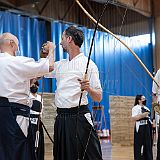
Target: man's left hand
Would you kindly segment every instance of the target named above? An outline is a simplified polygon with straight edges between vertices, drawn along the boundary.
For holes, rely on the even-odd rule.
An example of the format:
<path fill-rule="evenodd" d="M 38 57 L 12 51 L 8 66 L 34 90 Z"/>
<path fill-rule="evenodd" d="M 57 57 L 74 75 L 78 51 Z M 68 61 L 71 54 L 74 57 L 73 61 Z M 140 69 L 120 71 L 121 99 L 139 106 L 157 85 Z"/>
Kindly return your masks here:
<path fill-rule="evenodd" d="M 79 82 L 81 86 L 81 90 L 86 90 L 84 91 L 90 92 L 91 88 L 89 80 L 86 79 L 82 80 L 78 79 Z"/>

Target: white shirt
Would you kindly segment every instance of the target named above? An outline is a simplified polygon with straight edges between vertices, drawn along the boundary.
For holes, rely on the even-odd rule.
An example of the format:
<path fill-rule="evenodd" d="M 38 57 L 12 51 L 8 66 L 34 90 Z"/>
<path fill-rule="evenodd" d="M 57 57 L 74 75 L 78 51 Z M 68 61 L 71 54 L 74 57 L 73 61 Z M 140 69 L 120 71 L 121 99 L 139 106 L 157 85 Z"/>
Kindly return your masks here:
<path fill-rule="evenodd" d="M 157 103 L 160 102 L 160 87 L 158 87 L 156 83 L 153 81 L 152 89 L 152 93 L 156 94 L 157 96 Z M 156 74 L 154 78 L 155 78 L 155 79 L 158 83 L 160 86 L 160 69 L 159 69 Z M 159 123 L 160 116 L 156 113 L 158 112 L 155 112 L 155 117 L 156 123 Z"/>
<path fill-rule="evenodd" d="M 41 113 L 42 113 L 44 105 L 43 107 L 43 99 L 41 99 L 41 95 L 40 95 L 36 93 L 36 96 L 34 96 L 31 92 L 29 96 L 32 100 L 36 100 L 42 103 L 42 104 L 41 108 L 42 106 L 41 110 L 42 108 Z M 31 108 L 30 113 L 33 114 L 41 114 L 39 112 L 35 111 L 34 112 Z"/>
<path fill-rule="evenodd" d="M 38 95 L 37 92 L 35 96 L 31 93 L 30 92 L 30 97 L 32 100 L 36 100 L 40 102 L 41 102 L 42 106 L 41 105 L 42 109 L 41 107 L 41 112 L 38 112 L 31 109 L 30 111 L 30 115 L 31 114 L 34 115 L 32 114 L 36 115 L 40 115 L 40 118 L 42 116 L 43 108 L 43 100 L 41 99 L 41 95 Z M 31 124 L 33 124 L 37 125 L 38 123 L 38 118 L 33 117 L 32 119 L 30 116 L 30 120 Z"/>
<path fill-rule="evenodd" d="M 134 117 L 140 114 L 142 114 L 142 109 L 141 108 L 142 106 L 137 104 L 137 105 L 132 108 L 132 117 Z M 136 130 L 138 133 L 140 122 L 140 121 L 136 121 Z M 150 111 L 145 105 L 144 108 L 145 109 L 149 111 Z"/>
<path fill-rule="evenodd" d="M 9 98 L 9 102 L 14 102 L 26 105 L 31 106 L 29 97 L 30 89 L 30 79 L 34 79 L 33 78 L 42 76 L 47 73 L 49 72 L 49 61 L 46 57 L 46 59 L 42 58 L 39 62 L 35 62 L 35 60 L 31 58 L 20 56 L 14 57 L 16 56 L 12 56 L 7 53 L 0 53 L 0 96 Z"/>
<path fill-rule="evenodd" d="M 67 59 L 56 62 L 55 63 L 54 67 L 54 71 L 49 74 L 51 75 L 47 75 L 47 77 L 52 78 L 56 78 L 57 82 L 56 81 L 57 88 L 55 94 L 55 105 L 59 108 L 69 108 L 78 106 L 81 92 L 80 85 L 79 81 L 76 79 L 84 79 L 84 76 L 86 68 L 88 58 L 82 53 L 81 53 L 75 57 L 70 61 Z M 90 60 L 88 72 L 88 78 L 90 82 L 91 87 L 92 87 L 95 89 L 101 89 L 101 85 L 100 84 L 98 68 L 92 60 Z M 81 104 L 81 105 L 85 105 L 88 104 L 87 93 L 85 90 L 83 93 Z"/>
<path fill-rule="evenodd" d="M 156 83 L 153 81 L 152 90 L 153 93 L 156 94 L 157 94 L 157 102 L 160 102 L 160 87 L 158 87 Z M 158 83 L 160 86 L 160 69 L 159 69 L 156 74 L 154 78 L 155 78 L 155 79 Z"/>
<path fill-rule="evenodd" d="M 30 95 L 28 96 L 30 96 L 32 100 L 36 100 L 40 102 L 41 102 L 41 95 L 40 95 L 36 93 L 36 96 L 34 96 L 31 92 Z M 43 100 L 42 101 L 43 103 Z"/>

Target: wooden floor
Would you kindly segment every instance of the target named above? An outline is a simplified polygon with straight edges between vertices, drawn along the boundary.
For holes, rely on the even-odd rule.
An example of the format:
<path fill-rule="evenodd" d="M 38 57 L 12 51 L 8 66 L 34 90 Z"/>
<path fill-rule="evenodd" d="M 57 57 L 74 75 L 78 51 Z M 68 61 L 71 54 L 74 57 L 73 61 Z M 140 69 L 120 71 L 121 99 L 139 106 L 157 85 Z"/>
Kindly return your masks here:
<path fill-rule="evenodd" d="M 102 140 L 101 139 L 101 143 L 103 158 L 103 160 L 134 160 L 133 155 L 133 146 L 121 146 L 117 144 L 118 145 L 112 146 L 109 140 L 104 140 L 106 139 Z M 154 159 L 152 160 L 156 160 L 156 145 L 154 145 L 153 148 L 153 157 Z"/>
<path fill-rule="evenodd" d="M 101 144 L 103 157 L 103 160 L 133 160 L 133 147 L 127 146 L 128 147 L 123 147 L 117 144 L 116 146 L 112 146 L 109 140 L 107 143 L 107 140 L 101 140 Z"/>
<path fill-rule="evenodd" d="M 101 144 L 103 157 L 103 160 L 133 160 L 133 146 L 121 146 L 117 144 L 118 145 L 112 146 L 110 140 L 106 139 L 102 139 L 100 140 Z M 52 153 L 50 152 L 46 152 L 45 156 L 45 160 L 53 160 L 52 155 Z M 153 152 L 154 158 L 153 160 L 156 160 L 156 144 L 153 148 Z"/>

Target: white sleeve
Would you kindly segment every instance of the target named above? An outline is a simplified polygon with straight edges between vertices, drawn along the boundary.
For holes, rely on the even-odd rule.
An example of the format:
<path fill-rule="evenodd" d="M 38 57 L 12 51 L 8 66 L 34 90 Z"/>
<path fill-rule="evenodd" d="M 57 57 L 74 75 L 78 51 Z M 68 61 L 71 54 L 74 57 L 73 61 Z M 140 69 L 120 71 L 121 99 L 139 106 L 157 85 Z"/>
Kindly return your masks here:
<path fill-rule="evenodd" d="M 132 109 L 132 117 L 134 117 L 138 115 L 139 114 L 140 114 L 138 109 L 135 105 Z"/>
<path fill-rule="evenodd" d="M 42 103 L 42 108 L 41 109 L 45 108 L 44 107 L 43 103 L 43 99 L 41 95 L 39 94 L 37 94 L 36 100 L 37 100 Z"/>
<path fill-rule="evenodd" d="M 94 89 L 101 89 L 102 90 L 100 81 L 99 76 L 99 72 L 97 67 L 93 62 L 92 66 L 91 71 L 90 69 L 88 80 L 89 78 L 90 84 Z"/>
<path fill-rule="evenodd" d="M 56 76 L 58 65 L 60 65 L 60 61 L 58 61 L 54 63 L 54 70 L 51 72 L 47 74 L 46 73 L 44 77 L 47 78 L 56 78 Z"/>
<path fill-rule="evenodd" d="M 48 58 L 41 58 L 37 63 L 34 59 L 30 58 L 28 58 L 24 57 L 26 58 L 21 58 L 17 59 L 19 60 L 19 67 L 18 64 L 15 66 L 18 72 L 19 69 L 20 72 L 19 73 L 23 74 L 23 76 L 28 78 L 29 79 L 35 78 L 36 77 L 40 77 L 47 73 L 49 73 L 49 62 Z"/>
<path fill-rule="evenodd" d="M 159 89 L 156 83 L 153 81 L 152 88 L 152 92 L 154 93 L 158 93 L 158 89 Z M 159 85 L 160 83 L 160 70 L 158 70 L 154 78 L 155 78 L 155 79 L 158 83 Z"/>

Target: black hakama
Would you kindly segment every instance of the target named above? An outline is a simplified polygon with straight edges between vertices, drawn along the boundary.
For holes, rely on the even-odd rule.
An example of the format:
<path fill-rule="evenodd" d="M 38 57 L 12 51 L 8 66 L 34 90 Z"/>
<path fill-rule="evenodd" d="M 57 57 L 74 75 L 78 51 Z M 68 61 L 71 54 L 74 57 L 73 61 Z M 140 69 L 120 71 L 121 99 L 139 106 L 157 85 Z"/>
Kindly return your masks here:
<path fill-rule="evenodd" d="M 33 148 L 31 145 L 30 141 L 31 139 L 31 133 L 29 129 L 28 132 L 28 136 L 26 137 L 21 129 L 18 124 L 16 120 L 16 116 L 19 115 L 26 116 L 24 117 L 29 117 L 30 108 L 27 106 L 16 103 L 9 103 L 8 99 L 6 98 L 1 97 L 0 100 L 0 160 L 35 160 L 35 156 Z"/>
<path fill-rule="evenodd" d="M 31 108 L 32 112 L 33 111 L 39 112 L 39 114 L 32 114 L 32 113 L 30 114 L 31 126 L 30 126 L 32 131 L 32 135 L 33 139 L 32 138 L 33 142 L 34 147 L 35 146 L 36 160 L 44 160 L 44 134 L 42 126 L 42 123 L 40 119 L 40 115 L 42 106 L 41 107 L 41 102 L 40 102 L 37 100 L 33 100 L 33 104 Z M 36 135 L 38 129 L 39 133 L 38 146 L 37 149 L 35 145 L 36 140 Z"/>
<path fill-rule="evenodd" d="M 136 128 L 135 126 L 134 135 L 134 160 L 153 160 L 152 147 L 152 128 L 151 124 L 149 120 L 145 120 L 147 121 L 147 124 L 141 125 L 140 124 L 138 132 L 137 133 Z"/>
<path fill-rule="evenodd" d="M 58 115 L 57 115 L 54 127 L 55 132 L 54 133 L 54 160 L 78 160 L 78 158 L 81 160 L 102 160 L 102 156 L 100 143 L 98 137 L 96 133 L 96 131 L 86 118 L 84 115 L 88 112 L 91 116 L 88 106 L 81 106 L 79 110 L 79 114 L 77 114 L 77 111 L 78 107 L 73 108 L 69 109 L 64 109 L 58 108 L 57 111 Z"/>

